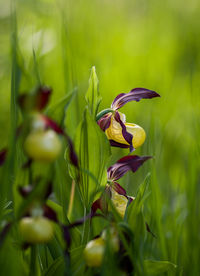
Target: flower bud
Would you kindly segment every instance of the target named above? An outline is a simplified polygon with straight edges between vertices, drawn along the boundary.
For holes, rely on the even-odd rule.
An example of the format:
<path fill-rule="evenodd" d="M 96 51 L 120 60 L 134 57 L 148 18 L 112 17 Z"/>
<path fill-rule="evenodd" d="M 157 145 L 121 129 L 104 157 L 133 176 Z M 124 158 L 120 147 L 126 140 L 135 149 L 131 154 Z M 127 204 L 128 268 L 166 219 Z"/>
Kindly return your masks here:
<path fill-rule="evenodd" d="M 23 241 L 33 244 L 40 243 L 45 243 L 50 241 L 53 237 L 54 231 L 52 222 L 48 219 L 44 217 L 40 216 L 38 217 L 25 217 L 20 220 L 19 225 L 19 231 L 22 237 Z"/>
<path fill-rule="evenodd" d="M 36 161 L 40 161 L 51 162 L 55 160 L 59 155 L 61 151 L 61 143 L 57 134 L 52 130 L 47 130 L 45 131 L 34 131 L 29 134 L 26 138 L 24 143 L 24 147 L 25 151 L 30 158 Z"/>

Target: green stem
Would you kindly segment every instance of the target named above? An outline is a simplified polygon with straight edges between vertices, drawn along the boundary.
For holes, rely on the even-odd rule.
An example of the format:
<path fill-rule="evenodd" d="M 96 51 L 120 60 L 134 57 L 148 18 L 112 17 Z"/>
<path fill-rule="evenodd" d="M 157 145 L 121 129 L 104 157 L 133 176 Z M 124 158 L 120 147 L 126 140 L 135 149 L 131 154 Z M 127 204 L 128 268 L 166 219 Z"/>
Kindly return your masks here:
<path fill-rule="evenodd" d="M 105 109 L 98 113 L 96 117 L 96 121 L 97 121 L 106 114 L 111 112 L 112 114 L 114 111 L 114 110 L 110 108 L 106 108 L 108 109 Z"/>
<path fill-rule="evenodd" d="M 31 248 L 31 252 L 30 267 L 29 276 L 35 276 L 39 275 L 38 270 L 37 255 L 37 245 L 32 245 Z"/>

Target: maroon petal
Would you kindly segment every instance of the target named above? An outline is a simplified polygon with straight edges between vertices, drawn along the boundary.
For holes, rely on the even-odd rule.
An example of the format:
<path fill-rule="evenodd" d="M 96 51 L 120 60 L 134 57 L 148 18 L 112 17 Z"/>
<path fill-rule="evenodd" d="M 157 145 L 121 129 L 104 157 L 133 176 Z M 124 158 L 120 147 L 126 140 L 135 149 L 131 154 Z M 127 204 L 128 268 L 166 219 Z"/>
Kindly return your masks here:
<path fill-rule="evenodd" d="M 5 240 L 5 239 L 11 228 L 13 223 L 10 222 L 6 224 L 3 228 L 3 229 L 0 234 L 0 249 L 2 245 Z"/>
<path fill-rule="evenodd" d="M 127 196 L 126 190 L 119 184 L 117 182 L 113 182 L 113 185 L 112 186 L 115 191 L 119 194 L 125 196 Z"/>
<path fill-rule="evenodd" d="M 71 237 L 68 226 L 62 225 L 61 225 L 63 233 L 63 237 L 66 243 L 67 248 L 69 248 L 71 244 Z"/>
<path fill-rule="evenodd" d="M 121 125 L 122 129 L 122 134 L 124 138 L 130 146 L 129 145 L 130 149 L 130 153 L 131 152 L 135 149 L 134 148 L 132 144 L 133 135 L 128 132 L 127 132 L 125 124 L 123 123 L 118 112 L 116 112 L 114 116 L 115 120 Z"/>
<path fill-rule="evenodd" d="M 22 110 L 27 111 L 36 110 L 40 111 L 45 108 L 49 101 L 49 100 L 52 90 L 51 88 L 44 86 L 40 86 L 35 92 L 34 94 L 30 94 L 26 93 L 25 94 L 21 94 L 18 99 L 18 102 Z"/>
<path fill-rule="evenodd" d="M 91 209 L 91 213 L 96 213 L 96 212 L 99 208 L 101 211 L 101 198 L 97 199 L 97 200 L 93 202 Z"/>
<path fill-rule="evenodd" d="M 134 155 L 132 156 L 126 156 L 117 161 L 117 163 L 113 165 L 107 170 L 108 174 L 108 179 L 113 180 L 115 180 L 114 181 L 119 179 L 127 172 L 131 170 L 132 172 L 136 172 L 141 165 L 147 160 L 153 157 L 149 156 L 140 156 Z"/>
<path fill-rule="evenodd" d="M 43 215 L 49 219 L 55 222 L 58 222 L 57 215 L 55 211 L 50 207 L 45 204 L 44 206 L 43 204 L 43 210 L 44 214 Z"/>
<path fill-rule="evenodd" d="M 119 143 L 113 140 L 109 140 L 111 146 L 115 147 L 126 148 L 130 148 L 128 147 L 130 146 L 125 144 Z"/>
<path fill-rule="evenodd" d="M 53 129 L 56 133 L 63 135 L 66 139 L 68 143 L 69 147 L 69 157 L 71 162 L 74 166 L 78 167 L 78 158 L 75 152 L 73 143 L 72 143 L 71 139 L 57 123 L 48 117 L 43 115 L 41 115 L 42 118 L 45 122 L 46 127 L 49 128 Z"/>
<path fill-rule="evenodd" d="M 68 142 L 69 148 L 69 157 L 71 162 L 74 166 L 78 168 L 79 166 L 78 162 L 78 158 L 75 152 L 74 146 L 69 136 L 65 135 L 66 138 Z"/>
<path fill-rule="evenodd" d="M 109 128 L 111 122 L 111 118 L 112 114 L 110 113 L 108 114 L 107 114 L 100 118 L 97 123 L 98 123 L 98 124 L 103 131 L 104 131 L 108 128 Z"/>
<path fill-rule="evenodd" d="M 112 103 L 111 108 L 114 108 L 112 109 L 116 110 L 120 108 L 126 104 L 128 102 L 133 101 L 137 101 L 137 102 L 141 100 L 142 99 L 150 99 L 156 97 L 160 97 L 160 95 L 154 91 L 143 88 L 134 88 L 128 93 L 122 93 L 117 96 Z"/>
<path fill-rule="evenodd" d="M 0 151 L 0 165 L 1 167 L 4 163 L 7 155 L 7 149 L 4 149 Z"/>
<path fill-rule="evenodd" d="M 64 132 L 62 128 L 54 121 L 50 118 L 44 115 L 41 115 L 41 119 L 44 120 L 46 128 L 50 128 L 54 130 L 55 132 L 59 134 L 64 135 Z"/>
<path fill-rule="evenodd" d="M 98 209 L 102 211 L 102 213 L 106 213 L 105 214 L 108 212 L 108 198 L 111 198 L 111 187 L 108 185 L 107 185 L 100 198 L 98 199 L 92 204 L 91 211 L 92 214 L 95 214 Z"/>
<path fill-rule="evenodd" d="M 40 88 L 39 86 L 38 92 L 37 90 L 36 97 L 35 106 L 37 110 L 41 110 L 45 108 L 49 101 L 49 100 L 52 90 L 51 88 L 45 86 L 41 86 Z"/>

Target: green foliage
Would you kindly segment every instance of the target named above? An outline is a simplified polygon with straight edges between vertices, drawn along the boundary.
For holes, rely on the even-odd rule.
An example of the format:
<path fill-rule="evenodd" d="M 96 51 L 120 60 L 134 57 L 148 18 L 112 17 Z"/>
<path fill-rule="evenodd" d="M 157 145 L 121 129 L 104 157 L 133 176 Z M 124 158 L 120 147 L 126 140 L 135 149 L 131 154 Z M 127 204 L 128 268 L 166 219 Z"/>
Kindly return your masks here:
<path fill-rule="evenodd" d="M 98 87 L 99 81 L 97 77 L 96 72 L 95 66 L 93 66 L 91 70 L 91 73 L 89 81 L 89 87 L 85 97 L 88 104 L 88 107 L 90 112 L 94 119 L 96 117 L 101 100 L 102 99 L 99 93 L 99 91 Z"/>
<path fill-rule="evenodd" d="M 80 189 L 84 206 L 88 211 L 91 206 L 92 199 L 94 199 L 94 196 L 98 191 L 101 186 L 106 184 L 107 179 L 107 175 L 106 166 L 108 163 L 108 159 L 110 155 L 110 146 L 108 141 L 105 135 L 92 117 L 87 109 L 86 109 L 83 115 L 83 119 L 77 130 L 75 141 L 75 148 L 79 159 L 81 171 Z"/>
<path fill-rule="evenodd" d="M 161 274 L 170 270 L 173 272 L 174 270 L 175 272 L 176 265 L 175 265 L 172 263 L 165 261 L 159 261 L 149 260 L 145 260 L 144 262 L 145 268 L 147 275 L 161 275 Z"/>
<path fill-rule="evenodd" d="M 94 121 L 100 101 L 98 90 L 98 80 L 93 66 L 86 98 L 88 109 L 86 113 L 84 97 L 88 84 L 89 69 L 95 63 L 98 72 L 102 98 L 101 109 L 107 109 L 117 94 L 130 91 L 133 87 L 144 87 L 152 89 L 161 94 L 161 99 L 153 101 L 144 100 L 139 103 L 127 104 L 121 111 L 126 113 L 127 121 L 141 125 L 146 130 L 147 138 L 142 150 L 137 150 L 135 154 L 149 154 L 155 157 L 152 166 L 146 164 L 135 174 L 129 174 L 119 181 L 129 195 L 137 197 L 127 208 L 127 215 L 124 222 L 119 222 L 120 227 L 126 230 L 135 242 L 128 253 L 132 259 L 138 275 L 198 275 L 200 254 L 199 247 L 199 214 L 200 204 L 199 175 L 200 167 L 199 126 L 200 116 L 199 71 L 200 57 L 199 18 L 200 6 L 198 1 L 191 0 L 189 5 L 183 5 L 181 0 L 151 1 L 128 0 L 122 1 L 79 1 L 63 0 L 55 2 L 51 0 L 27 1 L 12 1 L 10 13 L 10 1 L 0 1 L 0 80 L 1 84 L 0 103 L 0 141 L 1 147 L 9 147 L 8 158 L 4 166 L 0 168 L 0 209 L 1 217 L 0 226 L 1 232 L 6 222 L 12 220 L 16 222 L 0 250 L 1 275 L 29 275 L 30 249 L 21 251 L 21 238 L 17 233 L 17 221 L 31 201 L 42 194 L 43 181 L 33 195 L 25 200 L 19 195 L 18 186 L 26 186 L 31 180 L 29 173 L 21 168 L 26 160 L 21 143 L 16 137 L 15 132 L 22 120 L 21 115 L 18 111 L 17 98 L 19 92 L 26 92 L 40 83 L 51 86 L 54 91 L 47 114 L 65 127 L 73 141 L 76 128 L 79 122 L 76 144 L 77 154 L 81 154 L 81 169 L 82 189 L 88 209 L 93 198 L 105 180 L 105 169 L 109 153 L 105 135 L 95 125 Z M 81 217 L 84 213 L 83 206 L 77 185 L 75 189 L 74 202 L 70 219 L 67 215 L 71 194 L 72 181 L 65 161 L 62 155 L 49 170 L 39 164 L 33 168 L 34 176 L 42 176 L 53 181 L 53 194 L 47 203 L 55 210 L 60 220 L 65 224 Z M 38 261 L 42 275 L 46 273 L 62 274 L 67 262 L 63 255 L 64 245 L 60 246 L 60 233 L 56 233 L 56 237 L 52 242 L 39 248 Z M 107 222 L 94 218 L 95 230 L 88 233 L 87 238 L 80 237 L 83 227 L 77 230 L 71 251 L 72 261 L 72 275 L 93 275 L 94 270 L 86 268 L 81 254 L 86 240 L 100 233 Z M 129 152 L 125 149 L 113 149 L 110 164 Z M 156 237 L 145 231 L 146 220 Z M 140 185 L 149 170 L 152 178 Z M 151 258 L 157 260 L 168 260 L 177 265 L 178 269 L 174 269 L 174 265 L 165 261 L 150 261 Z M 140 233 L 144 233 L 145 239 L 138 239 Z M 81 239 L 83 244 L 79 250 L 78 244 Z M 110 267 L 116 263 L 110 258 Z M 152 192 L 146 201 L 148 191 Z M 88 153 L 93 157 L 88 160 Z M 86 130 L 80 129 L 83 124 Z M 99 167 L 103 163 L 104 170 Z M 101 273 L 97 268 L 96 273 Z"/>

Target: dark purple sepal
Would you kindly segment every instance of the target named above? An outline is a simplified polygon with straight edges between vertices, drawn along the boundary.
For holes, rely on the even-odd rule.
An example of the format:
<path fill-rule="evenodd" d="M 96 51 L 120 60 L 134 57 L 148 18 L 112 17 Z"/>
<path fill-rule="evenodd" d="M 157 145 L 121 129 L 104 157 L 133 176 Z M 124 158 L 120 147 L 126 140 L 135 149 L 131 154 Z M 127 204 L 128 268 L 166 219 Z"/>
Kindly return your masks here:
<path fill-rule="evenodd" d="M 2 149 L 0 152 L 0 165 L 1 167 L 4 163 L 6 159 L 7 153 L 8 152 L 7 149 Z"/>
<path fill-rule="evenodd" d="M 119 194 L 125 196 L 127 196 L 126 190 L 119 184 L 117 182 L 113 182 L 112 184 L 112 188 Z"/>
<path fill-rule="evenodd" d="M 134 148 L 132 144 L 133 135 L 128 132 L 127 132 L 125 124 L 123 123 L 120 117 L 120 115 L 116 110 L 114 117 L 117 122 L 121 125 L 122 129 L 122 134 L 124 138 L 129 145 L 130 151 L 131 153 L 134 149 Z"/>
<path fill-rule="evenodd" d="M 41 113 L 41 118 L 45 123 L 45 127 L 48 128 L 52 129 L 53 130 L 57 133 L 63 135 L 64 135 L 64 132 L 62 128 L 54 121 L 50 118 L 42 114 Z"/>
<path fill-rule="evenodd" d="M 52 91 L 52 89 L 46 86 L 40 86 L 37 91 L 36 94 L 36 98 L 35 105 L 36 109 L 40 111 L 44 109 L 47 105 L 49 101 Z"/>
<path fill-rule="evenodd" d="M 43 204 L 43 216 L 44 216 L 50 220 L 55 221 L 53 222 L 58 222 L 57 215 L 56 213 L 52 208 L 45 204 L 44 206 Z"/>
<path fill-rule="evenodd" d="M 95 214 L 98 209 L 101 210 L 101 198 L 97 199 L 97 200 L 93 202 L 91 209 L 91 213 L 94 214 Z"/>
<path fill-rule="evenodd" d="M 149 159 L 153 157 L 149 156 L 144 156 L 131 155 L 123 157 L 119 160 L 115 164 L 108 168 L 107 172 L 108 176 L 108 179 L 115 181 L 119 179 L 127 172 L 131 170 L 132 172 L 136 172 L 143 163 Z"/>
<path fill-rule="evenodd" d="M 98 120 L 98 122 L 97 122 L 101 129 L 105 132 L 105 130 L 109 128 L 111 121 L 111 119 L 112 113 L 109 113 L 105 115 Z"/>
<path fill-rule="evenodd" d="M 65 241 L 67 249 L 68 248 L 70 248 L 71 242 L 71 237 L 69 229 L 69 227 L 64 225 L 61 225 L 61 226 L 63 233 L 63 237 Z"/>
<path fill-rule="evenodd" d="M 13 223 L 10 222 L 6 224 L 3 228 L 3 229 L 0 234 L 0 249 L 6 237 L 10 230 Z"/>
<path fill-rule="evenodd" d="M 109 140 L 111 146 L 115 147 L 126 148 L 130 148 L 128 147 L 130 146 L 125 144 L 119 143 L 113 140 Z"/>
<path fill-rule="evenodd" d="M 102 213 L 107 214 L 108 212 L 108 199 L 112 198 L 111 197 L 111 186 L 109 185 L 107 185 L 105 189 L 100 197 L 100 198 L 93 202 L 91 209 L 91 211 L 94 215 L 98 209 L 102 211 Z"/>
<path fill-rule="evenodd" d="M 133 101 L 137 101 L 137 102 L 141 100 L 142 99 L 150 99 L 156 97 L 160 97 L 160 95 L 154 91 L 148 89 L 142 88 L 134 88 L 128 93 L 122 93 L 117 96 L 112 103 L 111 106 L 112 109 L 117 110 L 123 106 L 128 102 Z"/>
<path fill-rule="evenodd" d="M 44 109 L 47 105 L 49 101 L 49 100 L 52 90 L 51 88 L 45 86 L 41 86 L 33 93 L 35 94 L 31 94 L 25 93 L 26 94 L 21 94 L 18 99 L 19 106 L 20 106 L 22 110 L 27 111 L 35 110 L 40 111 Z"/>
<path fill-rule="evenodd" d="M 131 196 L 126 196 L 128 200 L 129 204 L 134 200 Z"/>
<path fill-rule="evenodd" d="M 74 148 L 74 146 L 72 142 L 70 137 L 69 136 L 65 134 L 65 136 L 68 142 L 69 148 L 69 158 L 71 162 L 74 166 L 78 168 L 79 166 L 78 158 Z"/>

